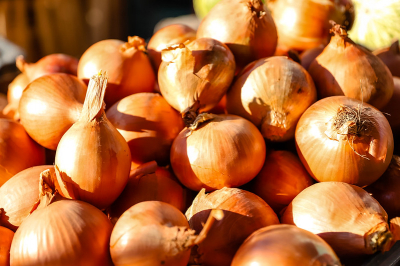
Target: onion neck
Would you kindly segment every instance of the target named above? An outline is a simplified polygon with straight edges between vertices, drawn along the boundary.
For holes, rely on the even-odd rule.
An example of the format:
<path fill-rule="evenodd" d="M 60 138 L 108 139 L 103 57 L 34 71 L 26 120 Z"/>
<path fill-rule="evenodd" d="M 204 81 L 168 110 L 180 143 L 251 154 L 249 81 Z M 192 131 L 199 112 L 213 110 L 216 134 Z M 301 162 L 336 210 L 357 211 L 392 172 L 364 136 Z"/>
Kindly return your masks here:
<path fill-rule="evenodd" d="M 348 36 L 347 32 L 345 28 L 339 24 L 335 24 L 330 31 L 330 32 L 334 34 L 333 38 L 332 36 L 330 43 L 328 44 L 337 48 L 341 48 L 343 49 L 350 45 L 351 45 L 355 44 L 348 38 Z"/>
<path fill-rule="evenodd" d="M 216 116 L 216 115 L 208 113 L 203 113 L 198 115 L 193 123 L 188 126 L 189 131 L 190 129 L 189 135 L 194 131 L 198 129 L 199 127 L 205 123 L 209 122 L 215 118 Z"/>
<path fill-rule="evenodd" d="M 262 19 L 266 14 L 266 12 L 264 10 L 264 5 L 261 0 L 248 0 L 247 4 L 253 16 L 258 17 L 256 18 Z"/>
<path fill-rule="evenodd" d="M 124 52 L 125 52 L 133 48 L 133 49 L 143 51 L 141 52 L 146 52 L 146 43 L 144 39 L 137 36 L 128 36 L 128 42 L 124 43 L 121 47 L 121 51 Z"/>
<path fill-rule="evenodd" d="M 31 213 L 36 210 L 41 209 L 46 207 L 52 203 L 58 200 L 60 197 L 56 188 L 56 178 L 54 169 L 47 169 L 40 174 L 39 187 L 39 198 L 37 202 L 35 203 L 30 212 Z"/>
<path fill-rule="evenodd" d="M 107 78 L 106 73 L 102 73 L 101 71 L 96 75 L 95 75 L 90 79 L 88 87 L 87 92 L 81 114 L 80 119 L 87 122 L 91 122 L 95 119 L 103 118 L 105 106 L 104 99 L 105 91 L 106 91 L 108 76 Z"/>
<path fill-rule="evenodd" d="M 364 239 L 366 248 L 372 252 L 374 253 L 378 251 L 382 251 L 383 252 L 387 251 L 390 247 L 390 245 L 392 238 L 392 233 L 389 231 L 388 226 L 386 223 L 380 223 L 373 228 L 364 235 Z"/>
<path fill-rule="evenodd" d="M 200 107 L 200 103 L 197 99 L 193 105 L 185 109 L 182 113 L 182 118 L 186 126 L 188 127 L 193 124 L 198 116 Z"/>

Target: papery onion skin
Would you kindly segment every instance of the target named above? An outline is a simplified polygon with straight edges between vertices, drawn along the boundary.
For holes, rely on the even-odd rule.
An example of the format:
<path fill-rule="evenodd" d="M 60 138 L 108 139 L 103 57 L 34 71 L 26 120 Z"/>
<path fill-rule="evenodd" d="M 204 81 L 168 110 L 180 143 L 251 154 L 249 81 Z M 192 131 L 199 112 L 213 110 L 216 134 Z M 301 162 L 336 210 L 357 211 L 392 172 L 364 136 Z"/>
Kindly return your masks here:
<path fill-rule="evenodd" d="M 67 130 L 79 119 L 87 89 L 86 85 L 80 80 L 74 76 L 66 74 L 58 73 L 38 78 L 28 85 L 24 91 L 19 104 L 19 110 L 21 122 L 29 135 L 37 142 L 44 147 L 49 149 L 56 150 L 58 143 Z"/>
<path fill-rule="evenodd" d="M 161 56 L 161 51 L 171 45 L 176 44 L 188 42 L 192 41 L 196 39 L 196 31 L 190 27 L 186 25 L 180 24 L 173 24 L 165 27 L 157 31 L 151 38 L 147 46 L 148 54 L 151 60 L 152 60 L 153 66 L 157 74 L 160 65 L 162 61 Z"/>
<path fill-rule="evenodd" d="M 400 81 L 400 77 L 393 77 L 394 85 L 394 90 L 392 98 L 390 100 L 386 106 L 382 109 L 382 113 L 384 114 L 388 121 L 392 129 L 394 135 L 400 133 Z"/>
<path fill-rule="evenodd" d="M 391 72 L 393 76 L 400 77 L 400 49 L 399 42 L 397 39 L 391 46 L 386 48 L 374 51 L 373 54 L 379 57 L 385 64 Z"/>
<path fill-rule="evenodd" d="M 339 257 L 352 257 L 360 255 L 372 254 L 379 250 L 384 250 L 389 243 L 391 238 L 391 234 L 387 222 L 387 214 L 380 204 L 364 190 L 359 187 L 341 182 L 324 182 L 317 183 L 303 190 L 292 202 L 285 211 L 281 217 L 281 222 L 285 224 L 292 224 L 318 235 L 326 241 L 334 250 Z"/>
<path fill-rule="evenodd" d="M 224 211 L 224 218 L 220 221 L 216 221 L 208 234 L 206 239 L 192 250 L 191 259 L 191 265 L 224 266 L 229 266 L 233 258 L 235 253 L 244 240 L 255 231 L 263 227 L 279 223 L 278 217 L 274 212 L 261 198 L 250 192 L 244 190 L 233 188 L 224 188 L 206 195 L 203 189 L 195 199 L 191 207 L 187 210 L 186 214 L 190 227 L 198 232 L 202 229 L 202 226 L 206 221 L 211 209 L 218 209 Z"/>
<path fill-rule="evenodd" d="M 184 186 L 199 192 L 203 187 L 209 191 L 226 187 L 238 187 L 248 182 L 256 176 L 263 166 L 266 154 L 266 148 L 264 140 L 257 128 L 250 122 L 240 117 L 233 115 L 210 115 L 211 120 L 205 122 L 196 129 L 185 128 L 174 141 L 171 150 L 171 165 L 175 174 Z"/>
<path fill-rule="evenodd" d="M 311 64 L 315 59 L 315 58 L 321 54 L 325 47 L 324 45 L 320 45 L 320 46 L 310 49 L 304 51 L 300 56 L 301 64 L 304 68 L 304 69 L 308 70 L 308 69 Z"/>
<path fill-rule="evenodd" d="M 233 53 L 237 64 L 240 69 L 247 64 L 257 59 L 272 56 L 275 52 L 277 44 L 277 29 L 269 11 L 264 5 L 261 0 L 223 0 L 216 4 L 213 8 L 202 21 L 197 31 L 197 38 L 213 38 L 226 44 Z"/>
<path fill-rule="evenodd" d="M 39 187 L 40 173 L 48 169 L 54 170 L 53 165 L 44 165 L 32 167 L 18 173 L 8 180 L 4 185 L 0 187 L 0 209 L 4 209 L 4 213 L 0 217 L 0 225 L 1 225 L 15 231 L 29 215 L 33 207 L 39 199 Z"/>
<path fill-rule="evenodd" d="M 16 121 L 20 120 L 19 119 L 19 114 L 18 110 L 19 104 L 20 99 L 24 90 L 29 83 L 29 79 L 28 78 L 25 74 L 21 73 L 9 84 L 7 94 L 8 105 L 6 107 L 3 111 L 3 114 L 10 118 L 14 119 Z"/>
<path fill-rule="evenodd" d="M 45 163 L 45 149 L 39 145 L 30 138 L 21 124 L 8 119 L 0 118 L 0 186 L 4 184 L 9 178 L 23 170 L 33 166 L 42 165 Z"/>
<path fill-rule="evenodd" d="M 323 99 L 312 105 L 302 116 L 296 128 L 296 146 L 298 154 L 303 164 L 311 176 L 319 182 L 332 181 L 338 181 L 356 185 L 362 187 L 366 186 L 376 181 L 386 170 L 389 164 L 393 154 L 393 136 L 388 122 L 384 115 L 378 110 L 370 105 L 357 100 L 343 96 L 337 96 Z M 336 119 L 338 113 L 346 115 L 345 107 L 357 112 L 361 111 L 361 116 L 358 125 L 354 119 L 349 121 Z M 335 120 L 340 128 L 335 129 L 333 124 Z M 352 131 L 356 130 L 356 126 L 361 130 L 353 134 Z M 365 131 L 361 129 L 364 128 L 360 123 L 366 124 Z M 342 126 L 340 120 L 344 122 Z M 349 134 L 345 135 L 348 130 Z"/>
<path fill-rule="evenodd" d="M 112 228 L 112 224 L 101 211 L 89 204 L 81 201 L 66 199 L 54 202 L 42 209 L 34 211 L 21 225 L 15 234 L 10 251 L 11 257 L 11 265 L 15 266 L 24 265 L 63 266 L 67 265 L 104 266 L 112 266 L 109 250 L 109 241 Z"/>
<path fill-rule="evenodd" d="M 305 69 L 295 62 L 286 57 L 272 57 L 256 61 L 247 66 L 236 80 L 232 87 L 227 94 L 227 109 L 228 113 L 238 115 L 249 120 L 259 128 L 264 138 L 273 141 L 285 141 L 294 137 L 295 129 L 297 123 L 301 115 L 310 105 L 316 101 L 317 93 L 312 79 Z"/>
<path fill-rule="evenodd" d="M 0 226 L 0 266 L 9 266 L 10 264 L 10 253 L 9 253 L 11 246 L 12 241 L 14 234 L 11 230 Z"/>
<path fill-rule="evenodd" d="M 161 95 L 154 93 L 138 93 L 129 96 L 121 100 L 108 109 L 106 114 L 108 119 L 121 134 L 129 145 L 132 161 L 136 164 L 142 164 L 154 160 L 161 165 L 165 165 L 169 163 L 169 159 L 170 149 L 173 141 L 182 129 L 184 125 L 180 115 L 169 105 Z"/>
<path fill-rule="evenodd" d="M 106 71 L 109 78 L 109 83 L 105 98 L 106 106 L 110 106 L 119 100 L 134 93 L 145 92 L 153 92 L 155 81 L 155 75 L 149 58 L 145 53 L 145 46 L 146 44 L 142 38 L 136 36 L 134 37 L 129 37 L 126 43 L 122 41 L 113 39 L 100 41 L 94 44 L 87 49 L 80 59 L 78 67 L 78 77 L 87 83 L 92 76 L 97 74 L 101 70 Z"/>
<path fill-rule="evenodd" d="M 297 156 L 290 152 L 281 150 L 283 151 L 270 151 L 265 160 L 264 166 L 251 183 L 250 191 L 262 198 L 277 214 L 285 207 L 303 190 L 313 184 L 313 180 L 304 167 Z"/>
<path fill-rule="evenodd" d="M 259 229 L 247 238 L 236 253 L 231 266 L 250 266 L 255 265 L 270 266 L 283 265 L 287 266 L 302 265 L 316 265 L 341 266 L 340 260 L 330 246 L 320 237 L 300 228 L 290 225 L 272 225 Z"/>
<path fill-rule="evenodd" d="M 319 98 L 343 95 L 363 101 L 372 105 L 379 109 L 383 108 L 389 101 L 392 96 L 394 87 L 392 75 L 389 70 L 379 58 L 360 46 L 354 43 L 351 39 L 347 37 L 347 32 L 337 24 L 331 30 L 334 34 L 330 42 L 323 51 L 311 64 L 308 70 L 314 81 L 316 86 Z"/>
<path fill-rule="evenodd" d="M 390 220 L 390 229 L 393 235 L 392 243 L 393 245 L 398 241 L 400 240 L 400 217 L 397 217 Z"/>

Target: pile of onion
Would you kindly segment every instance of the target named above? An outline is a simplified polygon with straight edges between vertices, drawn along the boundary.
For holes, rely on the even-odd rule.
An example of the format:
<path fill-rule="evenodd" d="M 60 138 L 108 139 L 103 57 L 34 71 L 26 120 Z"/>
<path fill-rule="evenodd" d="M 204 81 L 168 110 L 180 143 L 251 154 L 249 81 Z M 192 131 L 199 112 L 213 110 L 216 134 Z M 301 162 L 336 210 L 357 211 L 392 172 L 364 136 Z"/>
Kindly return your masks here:
<path fill-rule="evenodd" d="M 65 197 L 75 199 L 83 200 L 101 209 L 108 207 L 120 195 L 127 183 L 131 166 L 131 159 L 129 147 L 125 140 L 106 117 L 104 109 L 104 96 L 107 85 L 107 77 L 100 72 L 91 78 L 89 84 L 81 115 L 79 119 L 64 135 L 60 141 L 56 153 L 55 164 L 57 179 L 60 188 L 59 192 Z"/>
<path fill-rule="evenodd" d="M 87 88 L 85 84 L 76 77 L 68 74 L 57 73 L 41 77 L 35 80 L 28 85 L 24 91 L 19 103 L 19 111 L 21 122 L 28 134 L 37 142 L 44 147 L 49 149 L 56 150 L 58 143 L 67 130 L 79 119 L 84 101 Z"/>
<path fill-rule="evenodd" d="M 387 221 L 387 214 L 380 204 L 364 190 L 359 187 L 341 182 L 323 182 L 312 185 L 301 192 L 292 202 L 281 217 L 281 222 L 285 224 L 292 224 L 318 235 L 328 243 L 340 257 L 353 257 L 359 255 L 372 254 L 378 251 L 386 250 L 388 243 L 390 245 L 391 235 Z"/>
<path fill-rule="evenodd" d="M 389 123 L 383 114 L 371 105 L 360 102 L 362 101 L 342 96 L 324 98 L 312 105 L 302 116 L 298 123 L 295 136 L 298 154 L 302 162 L 312 177 L 320 182 L 327 181 L 339 181 L 357 185 L 361 187 L 366 186 L 376 181 L 386 170 L 391 160 L 393 153 L 393 136 Z"/>
<path fill-rule="evenodd" d="M 303 190 L 313 184 L 313 180 L 308 173 L 296 155 L 288 151 L 270 151 L 265 160 L 265 164 L 259 173 L 251 183 L 250 191 L 261 197 L 277 214 L 285 207 Z"/>
<path fill-rule="evenodd" d="M 216 115 L 205 113 L 199 115 L 194 124 L 190 127 L 183 130 L 174 141 L 171 150 L 171 165 L 175 174 L 183 185 L 193 190 L 198 191 L 205 187 L 208 191 L 227 187 L 238 187 L 248 182 L 256 176 L 263 166 L 266 154 L 266 148 L 264 140 L 257 128 L 250 122 L 240 117 L 233 115 Z"/>
<path fill-rule="evenodd" d="M 162 62 L 159 69 L 158 76 L 159 86 L 161 93 L 170 105 L 181 113 L 186 125 L 192 124 L 199 113 L 208 111 L 218 104 L 218 103 L 227 91 L 233 79 L 235 71 L 235 60 L 233 55 L 227 46 L 217 40 L 206 38 L 200 38 L 186 45 L 182 43 L 177 45 L 174 45 L 162 51 Z"/>
<path fill-rule="evenodd" d="M 137 36 L 133 37 L 128 37 L 128 42 L 113 39 L 103 40 L 94 44 L 87 49 L 80 59 L 78 67 L 78 77 L 88 83 L 90 78 L 101 70 L 107 71 L 109 78 L 109 85 L 105 98 L 106 105 L 110 106 L 119 100 L 134 93 L 143 92 L 153 92 L 155 81 L 155 75 L 150 60 L 147 55 L 145 47 L 146 45 L 145 40 Z"/>
<path fill-rule="evenodd" d="M 231 265 L 234 266 L 250 266 L 254 265 L 271 266 L 283 265 L 287 266 L 308 265 L 331 265 L 340 266 L 341 264 L 338 257 L 329 245 L 320 237 L 300 228 L 290 225 L 272 225 L 260 229 L 255 232 L 249 237 L 245 241 L 238 250 Z"/>
<path fill-rule="evenodd" d="M 10 251 L 12 240 L 13 240 L 14 232 L 9 229 L 0 226 L 0 266 L 9 266 L 10 264 Z M 0 208 L 0 217 L 2 213 L 1 209 Z"/>
<path fill-rule="evenodd" d="M 237 79 L 227 94 L 227 109 L 228 113 L 239 115 L 249 120 L 259 128 L 264 138 L 273 141 L 285 141 L 294 137 L 296 125 L 300 117 L 309 106 L 316 101 L 316 90 L 312 78 L 302 66 L 286 57 L 280 56 L 258 60 L 248 65 Z"/>
<path fill-rule="evenodd" d="M 204 188 L 194 200 L 192 206 L 186 211 L 186 216 L 189 221 L 190 228 L 199 233 L 202 228 L 202 224 L 204 224 L 211 210 L 214 209 L 222 210 L 225 218 L 220 221 L 215 222 L 204 241 L 193 248 L 190 261 L 192 265 L 223 266 L 229 266 L 237 250 L 246 238 L 255 231 L 263 227 L 279 223 L 278 217 L 270 207 L 258 196 L 250 192 L 235 188 L 224 188 L 206 195 Z"/>
<path fill-rule="evenodd" d="M 28 78 L 25 74 L 21 73 L 9 84 L 7 94 L 8 105 L 4 108 L 3 113 L 5 115 L 17 121 L 19 120 L 19 114 L 18 110 L 19 104 L 20 99 L 24 90 L 29 83 L 29 79 Z"/>
<path fill-rule="evenodd" d="M 389 101 L 392 96 L 394 87 L 392 75 L 389 70 L 379 58 L 360 46 L 356 44 L 348 37 L 345 29 L 336 23 L 331 30 L 334 35 L 329 43 L 323 51 L 311 64 L 308 70 L 314 81 L 316 86 L 319 98 L 323 98 L 338 95 L 343 95 L 369 103 L 379 109 L 383 108 Z"/>
<path fill-rule="evenodd" d="M 205 224 L 201 233 L 197 236 L 193 230 L 190 230 L 188 222 L 183 214 L 173 206 L 163 202 L 157 201 L 147 201 L 136 204 L 125 212 L 120 218 L 116 224 L 112 232 L 110 242 L 110 247 L 112 259 L 115 266 L 122 266 L 126 265 L 135 266 L 154 266 L 158 265 L 171 266 L 186 266 L 189 261 L 190 251 L 193 246 L 202 242 L 215 221 L 215 219 L 221 219 L 224 215 L 219 211 L 213 211 Z"/>
<path fill-rule="evenodd" d="M 138 93 L 127 97 L 121 100 L 108 109 L 106 113 L 108 119 L 124 138 L 128 144 L 131 152 L 132 161 L 136 164 L 142 164 L 154 160 L 161 165 L 165 165 L 169 163 L 169 159 L 170 149 L 173 141 L 182 129 L 184 125 L 179 113 L 174 110 L 161 95 L 154 93 Z"/>
<path fill-rule="evenodd" d="M 385 64 L 391 72 L 392 76 L 400 77 L 400 50 L 399 41 L 397 40 L 393 42 L 391 46 L 386 48 L 374 51 L 373 54 L 380 58 Z"/>
<path fill-rule="evenodd" d="M 197 38 L 212 38 L 220 41 L 226 44 L 234 54 L 236 62 L 239 68 L 243 67 L 254 60 L 274 55 L 277 44 L 277 30 L 275 24 L 267 7 L 263 4 L 261 0 L 223 0 L 216 4 L 213 8 L 202 21 L 197 31 Z"/>
<path fill-rule="evenodd" d="M 159 67 L 162 61 L 161 56 L 161 51 L 172 45 L 182 43 L 188 42 L 192 41 L 196 39 L 196 31 L 188 26 L 181 24 L 173 24 L 165 27 L 157 31 L 151 38 L 148 44 L 147 48 L 149 57 L 152 61 L 155 71 L 158 72 Z"/>
<path fill-rule="evenodd" d="M 33 166 L 42 165 L 45 163 L 45 149 L 39 145 L 30 138 L 21 124 L 8 119 L 0 118 L 0 186 L 1 186 L 14 175 L 21 171 Z"/>
<path fill-rule="evenodd" d="M 390 100 L 386 106 L 382 109 L 382 113 L 384 113 L 390 125 L 394 135 L 400 133 L 400 81 L 400 77 L 393 77 L 394 85 L 394 89 L 392 98 Z"/>

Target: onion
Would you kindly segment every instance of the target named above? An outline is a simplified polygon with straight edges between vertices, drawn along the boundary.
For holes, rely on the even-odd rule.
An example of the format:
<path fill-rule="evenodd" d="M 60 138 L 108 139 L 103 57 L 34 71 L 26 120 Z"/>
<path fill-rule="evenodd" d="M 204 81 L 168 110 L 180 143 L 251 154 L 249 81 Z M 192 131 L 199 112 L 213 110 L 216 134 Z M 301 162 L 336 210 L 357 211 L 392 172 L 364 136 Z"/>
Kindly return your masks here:
<path fill-rule="evenodd" d="M 185 128 L 174 141 L 171 150 L 171 165 L 175 174 L 184 186 L 196 191 L 200 191 L 203 188 L 210 190 L 220 189 L 224 187 L 238 187 L 248 182 L 256 176 L 261 169 L 265 160 L 266 152 L 265 142 L 256 127 L 248 121 L 240 117 L 232 115 L 215 115 L 204 113 L 199 116 L 194 124 L 189 128 Z"/>
<path fill-rule="evenodd" d="M 105 99 L 106 104 L 110 106 L 119 100 L 134 93 L 145 92 L 152 92 L 155 84 L 155 75 L 150 60 L 146 54 L 145 41 L 139 37 L 135 36 L 133 37 L 128 37 L 128 42 L 124 42 L 119 40 L 104 40 L 96 43 L 87 49 L 80 59 L 78 67 L 78 77 L 87 83 L 92 76 L 97 74 L 101 70 L 105 70 L 109 76 L 109 84 Z"/>
<path fill-rule="evenodd" d="M 195 235 L 193 230 L 190 230 L 188 223 L 184 215 L 176 208 L 166 203 L 157 201 L 148 201 L 136 204 L 125 212 L 117 222 L 111 234 L 110 247 L 112 259 L 115 266 L 125 265 L 136 266 L 156 266 L 160 265 L 169 266 L 185 266 L 189 263 L 190 250 L 192 246 L 203 241 L 214 222 L 215 219 L 221 219 L 224 214 L 214 211 L 208 220 L 199 236 Z"/>
<path fill-rule="evenodd" d="M 390 218 L 400 216 L 400 157 L 396 155 L 393 155 L 391 162 L 388 168 L 384 174 L 375 182 L 369 186 L 364 189 L 377 200 L 385 210 Z"/>
<path fill-rule="evenodd" d="M 48 169 L 54 172 L 54 167 L 50 165 L 42 165 L 29 168 L 15 175 L 2 186 L 0 188 L 0 209 L 4 210 L 3 214 L 0 218 L 0 225 L 4 226 L 14 231 L 19 227 L 26 217 L 28 217 L 31 211 L 39 199 L 39 187 L 40 173 Z"/>
<path fill-rule="evenodd" d="M 340 24 L 351 26 L 354 16 L 354 9 L 351 1 L 347 0 L 342 1 L 324 0 L 319 1 L 311 0 L 301 0 L 297 1 L 287 0 L 268 0 L 270 9 L 278 30 L 278 45 L 279 49 L 284 50 L 294 49 L 302 51 L 314 48 L 327 43 L 329 34 L 329 21 L 332 20 Z"/>
<path fill-rule="evenodd" d="M 300 55 L 301 65 L 302 65 L 304 69 L 308 70 L 308 69 L 311 64 L 315 59 L 315 58 L 321 54 L 325 47 L 324 45 L 320 45 L 320 46 L 310 49 L 306 50 Z"/>
<path fill-rule="evenodd" d="M 400 52 L 399 41 L 397 40 L 393 42 L 391 46 L 386 48 L 374 51 L 373 54 L 379 57 L 385 64 L 391 72 L 393 76 L 400 77 Z"/>
<path fill-rule="evenodd" d="M 392 96 L 394 87 L 392 75 L 389 70 L 379 58 L 356 44 L 347 37 L 347 32 L 337 24 L 331 30 L 334 34 L 329 44 L 319 56 L 313 61 L 308 70 L 314 81 L 320 98 L 338 95 L 343 95 L 369 103 L 379 109 L 385 106 L 389 101 Z"/>
<path fill-rule="evenodd" d="M 138 93 L 127 97 L 114 104 L 106 113 L 108 119 L 124 138 L 128 144 L 131 152 L 132 161 L 137 164 L 142 164 L 154 160 L 161 165 L 168 165 L 170 150 L 173 141 L 179 133 L 184 127 L 181 117 L 165 100 L 161 95 L 154 93 Z"/>
<path fill-rule="evenodd" d="M 204 188 L 195 199 L 192 205 L 186 212 L 186 216 L 189 221 L 190 228 L 194 229 L 197 233 L 200 231 L 209 214 L 211 209 L 223 210 L 224 214 L 224 219 L 216 222 L 208 233 L 207 238 L 193 249 L 190 260 L 192 265 L 223 266 L 229 266 L 233 258 L 236 251 L 247 237 L 260 228 L 274 224 L 279 224 L 278 217 L 268 205 L 260 198 L 254 194 L 244 190 L 233 188 L 224 188 L 206 195 Z"/>
<path fill-rule="evenodd" d="M 213 8 L 202 21 L 197 31 L 197 38 L 212 38 L 220 41 L 226 44 L 233 53 L 237 64 L 240 68 L 255 60 L 274 55 L 277 44 L 277 29 L 269 11 L 264 5 L 261 0 L 223 0 L 216 4 Z"/>
<path fill-rule="evenodd" d="M 273 225 L 259 229 L 246 239 L 237 252 L 232 262 L 232 266 L 250 266 L 255 265 L 270 266 L 283 265 L 287 266 L 296 265 L 333 265 L 340 266 L 341 264 L 338 257 L 329 245 L 320 237 L 300 228 L 290 225 Z"/>
<path fill-rule="evenodd" d="M 29 135 L 37 142 L 41 145 L 49 149 L 56 150 L 58 144 L 61 138 L 65 133 L 79 118 L 82 108 L 87 88 L 85 84 L 77 78 L 71 75 L 59 73 L 45 76 L 37 79 L 30 83 L 24 91 L 19 104 L 19 110 L 21 122 Z"/>
<path fill-rule="evenodd" d="M 387 105 L 382 109 L 382 113 L 384 113 L 385 114 L 388 121 L 394 134 L 396 134 L 400 133 L 400 104 L 399 106 L 400 98 L 400 77 L 393 77 L 394 85 L 394 90 L 393 95 Z"/>
<path fill-rule="evenodd" d="M 12 241 L 14 234 L 12 231 L 4 227 L 0 227 L 0 266 L 9 266 L 10 264 L 10 255 L 9 253 Z M 1 209 L 0 211 L 0 217 L 1 215 Z"/>
<path fill-rule="evenodd" d="M 185 210 L 186 190 L 180 184 L 174 175 L 168 170 L 166 168 L 158 167 L 156 161 L 151 161 L 153 162 L 146 163 L 131 171 L 128 183 L 123 191 L 116 201 L 109 207 L 108 211 L 109 217 L 116 219 L 120 217 L 123 213 L 135 204 L 145 201 L 161 201 L 170 204 L 183 212 Z"/>
<path fill-rule="evenodd" d="M 21 73 L 10 83 L 8 87 L 7 96 L 8 104 L 3 111 L 4 115 L 17 121 L 19 120 L 19 115 L 18 108 L 20 99 L 24 90 L 29 83 L 29 79 L 28 78 L 25 74 Z"/>
<path fill-rule="evenodd" d="M 169 46 L 176 44 L 188 42 L 192 41 L 196 39 L 196 31 L 188 26 L 181 24 L 173 24 L 165 27 L 157 31 L 151 38 L 149 42 L 147 47 L 149 56 L 152 61 L 154 68 L 157 72 L 162 61 L 161 56 L 161 51 Z"/>
<path fill-rule="evenodd" d="M 400 240 L 400 217 L 397 217 L 390 220 L 390 229 L 391 231 L 393 236 L 392 240 L 392 244 L 393 244 Z"/>
<path fill-rule="evenodd" d="M 44 164 L 45 160 L 45 153 L 44 148 L 40 146 L 30 138 L 21 124 L 7 119 L 0 118 L 0 187 L 11 177 L 21 171 L 30 167 Z"/>
<path fill-rule="evenodd" d="M 378 202 L 365 191 L 359 187 L 341 182 L 324 182 L 312 185 L 301 192 L 292 202 L 281 217 L 281 222 L 285 224 L 292 224 L 318 235 L 326 241 L 334 250 L 339 256 L 350 257 L 366 254 L 372 254 L 380 250 L 384 250 L 391 239 L 391 235 L 387 221 L 387 215 L 385 211 Z"/>
<path fill-rule="evenodd" d="M 250 191 L 261 197 L 277 214 L 285 207 L 303 190 L 313 184 L 313 181 L 296 155 L 288 151 L 271 151 L 266 157 L 264 166 L 252 182 Z"/>
<path fill-rule="evenodd" d="M 204 112 L 209 110 L 216 106 L 228 89 L 233 79 L 235 70 L 235 61 L 233 56 L 228 47 L 222 43 L 216 40 L 206 38 L 202 38 L 194 41 L 186 45 L 184 44 L 174 45 L 162 51 L 162 63 L 159 68 L 158 77 L 160 90 L 165 99 L 170 105 L 181 113 L 186 124 L 189 125 L 193 123 L 198 113 Z"/>
<path fill-rule="evenodd" d="M 249 120 L 259 128 L 264 138 L 274 141 L 285 141 L 294 137 L 295 129 L 296 125 L 302 114 L 316 99 L 316 91 L 311 76 L 300 65 L 285 57 L 269 57 L 271 58 L 261 59 L 246 67 L 227 94 L 227 107 L 228 113 L 239 115 Z"/>
<path fill-rule="evenodd" d="M 67 198 L 77 199 L 85 201 L 101 209 L 108 207 L 122 192 L 128 181 L 131 164 L 131 158 L 128 144 L 121 135 L 108 120 L 104 111 L 104 104 L 103 100 L 107 83 L 107 77 L 99 71 L 99 74 L 91 78 L 81 115 L 79 119 L 63 136 L 57 148 L 55 161 L 55 165 L 58 183 L 60 187 L 60 193 Z"/>
<path fill-rule="evenodd" d="M 26 75 L 30 82 L 36 79 L 45 75 L 56 73 L 64 73 L 73 75 L 77 75 L 78 60 L 75 58 L 68 55 L 62 54 L 52 54 L 42 58 L 35 63 L 28 63 L 25 61 L 23 56 L 18 56 L 16 60 L 16 64 L 19 70 Z"/>
<path fill-rule="evenodd" d="M 312 177 L 320 182 L 329 181 L 339 181 L 357 185 L 361 187 L 366 186 L 376 181 L 386 170 L 391 160 L 393 152 L 393 136 L 389 125 L 383 114 L 370 105 L 357 100 L 342 96 L 337 96 L 320 100 L 310 107 L 302 116 L 297 126 L 296 133 L 296 143 L 299 156 L 302 162 Z"/>

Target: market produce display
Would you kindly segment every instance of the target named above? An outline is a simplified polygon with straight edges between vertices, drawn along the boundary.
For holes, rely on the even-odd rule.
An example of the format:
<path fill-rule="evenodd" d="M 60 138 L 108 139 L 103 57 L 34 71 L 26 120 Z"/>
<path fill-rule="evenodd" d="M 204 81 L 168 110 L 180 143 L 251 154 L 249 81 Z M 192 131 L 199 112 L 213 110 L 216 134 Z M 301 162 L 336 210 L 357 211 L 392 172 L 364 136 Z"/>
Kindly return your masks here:
<path fill-rule="evenodd" d="M 349 0 L 214 0 L 194 0 L 194 7 L 201 21 L 198 30 L 179 24 L 173 24 L 154 33 L 148 44 L 139 36 L 127 37 L 128 42 L 111 39 L 99 41 L 88 48 L 79 59 L 63 54 L 50 54 L 34 63 L 27 63 L 21 55 L 15 62 L 21 72 L 9 85 L 8 93 L 0 96 L 0 266 L 113 266 L 295 266 L 359 266 L 382 253 L 395 251 L 400 235 L 400 51 L 398 39 L 400 12 L 395 0 L 383 0 L 375 13 L 366 12 L 374 7 L 373 1 Z"/>

